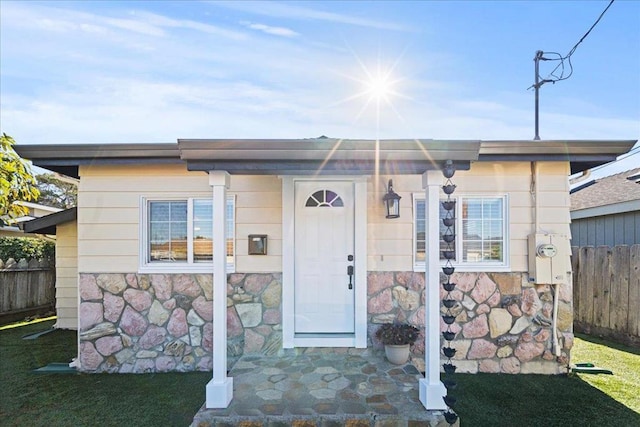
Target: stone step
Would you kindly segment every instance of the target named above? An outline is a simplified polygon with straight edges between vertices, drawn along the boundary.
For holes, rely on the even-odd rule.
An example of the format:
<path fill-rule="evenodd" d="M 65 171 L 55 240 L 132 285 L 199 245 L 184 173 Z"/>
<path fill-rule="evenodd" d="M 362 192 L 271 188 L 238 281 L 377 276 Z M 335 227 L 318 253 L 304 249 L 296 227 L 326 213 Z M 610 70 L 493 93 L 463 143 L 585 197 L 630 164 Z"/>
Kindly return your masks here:
<path fill-rule="evenodd" d="M 426 417 L 419 419 L 409 419 L 399 416 L 383 416 L 375 413 L 365 417 L 360 417 L 333 415 L 320 417 L 280 416 L 270 416 L 259 419 L 255 417 L 249 418 L 231 417 L 209 416 L 205 413 L 200 413 L 193 421 L 191 427 L 285 427 L 289 426 L 296 427 L 450 427 L 448 426 L 459 427 L 459 419 L 452 426 L 447 422 L 441 412 L 435 412 Z"/>

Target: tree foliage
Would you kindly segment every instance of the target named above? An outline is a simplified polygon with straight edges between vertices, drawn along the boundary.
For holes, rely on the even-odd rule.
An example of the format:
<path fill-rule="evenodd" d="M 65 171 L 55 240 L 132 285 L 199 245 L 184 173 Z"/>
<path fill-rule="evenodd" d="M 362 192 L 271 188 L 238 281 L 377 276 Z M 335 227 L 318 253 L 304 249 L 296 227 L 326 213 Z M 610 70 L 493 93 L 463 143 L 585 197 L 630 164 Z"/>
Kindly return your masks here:
<path fill-rule="evenodd" d="M 0 153 L 1 157 L 0 168 L 0 221 L 4 218 L 14 218 L 28 214 L 28 208 L 15 204 L 14 201 L 36 201 L 39 195 L 39 191 L 29 163 L 22 159 L 15 151 L 13 147 L 16 144 L 13 138 L 3 133 L 0 137 Z"/>
<path fill-rule="evenodd" d="M 39 203 L 48 206 L 65 209 L 73 207 L 77 205 L 77 186 L 73 181 L 69 180 L 69 181 L 58 178 L 55 174 L 49 173 L 41 174 L 36 177 L 38 183 L 37 185 L 40 192 Z"/>

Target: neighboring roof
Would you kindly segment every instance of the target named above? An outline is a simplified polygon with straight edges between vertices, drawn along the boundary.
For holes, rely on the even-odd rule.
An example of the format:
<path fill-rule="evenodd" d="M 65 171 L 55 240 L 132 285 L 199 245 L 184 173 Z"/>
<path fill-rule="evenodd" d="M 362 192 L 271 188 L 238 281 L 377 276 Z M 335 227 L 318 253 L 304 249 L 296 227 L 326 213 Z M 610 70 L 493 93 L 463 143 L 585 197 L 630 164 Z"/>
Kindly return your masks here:
<path fill-rule="evenodd" d="M 62 211 L 62 209 L 54 207 L 23 201 L 15 201 L 14 204 L 18 205 L 23 206 L 30 209 L 30 214 L 14 218 L 11 218 L 10 221 L 4 220 L 11 223 L 8 225 L 4 225 L 0 221 L 0 230 L 4 231 L 8 231 L 18 233 L 22 233 L 22 231 L 19 227 L 20 223 L 27 222 L 44 215 L 39 215 L 35 216 L 35 211 L 37 210 L 47 212 L 46 215 L 57 212 Z"/>
<path fill-rule="evenodd" d="M 63 210 L 63 209 L 55 207 L 40 204 L 23 201 L 17 201 L 13 203 L 32 209 L 37 209 L 54 213 Z"/>
<path fill-rule="evenodd" d="M 636 141 L 604 140 L 560 140 L 546 141 L 518 140 L 498 141 L 412 139 L 390 140 L 351 140 L 320 137 L 315 139 L 179 139 L 178 143 L 154 144 L 32 145 L 15 146 L 16 152 L 22 157 L 31 160 L 36 165 L 71 176 L 78 177 L 78 166 L 93 164 L 168 163 L 186 162 L 189 170 L 223 170 L 240 174 L 274 174 L 337 173 L 366 174 L 381 171 L 385 173 L 406 174 L 422 173 L 428 169 L 440 169 L 440 164 L 446 160 L 454 160 L 458 169 L 468 169 L 471 161 L 570 161 L 572 174 L 605 163 L 629 151 Z"/>
<path fill-rule="evenodd" d="M 640 175 L 640 167 L 620 173 L 584 183 L 572 190 L 571 196 L 571 213 L 572 219 L 576 219 L 631 211 L 640 210 L 640 183 L 637 176 Z"/>
<path fill-rule="evenodd" d="M 73 207 L 65 210 L 28 221 L 21 224 L 23 231 L 27 233 L 34 233 L 54 235 L 56 234 L 56 227 L 57 225 L 76 220 L 77 216 L 77 208 Z"/>

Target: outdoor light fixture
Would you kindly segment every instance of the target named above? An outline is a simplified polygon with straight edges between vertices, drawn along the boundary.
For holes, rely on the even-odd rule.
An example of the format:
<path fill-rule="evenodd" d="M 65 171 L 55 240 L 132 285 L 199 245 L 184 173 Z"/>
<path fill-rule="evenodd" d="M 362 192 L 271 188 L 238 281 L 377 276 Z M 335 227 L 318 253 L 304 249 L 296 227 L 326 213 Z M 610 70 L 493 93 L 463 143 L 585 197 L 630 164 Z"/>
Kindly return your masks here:
<path fill-rule="evenodd" d="M 388 192 L 384 195 L 383 200 L 386 206 L 386 219 L 400 218 L 399 207 L 399 203 L 401 198 L 398 194 L 393 191 L 393 184 L 391 178 L 388 183 Z"/>

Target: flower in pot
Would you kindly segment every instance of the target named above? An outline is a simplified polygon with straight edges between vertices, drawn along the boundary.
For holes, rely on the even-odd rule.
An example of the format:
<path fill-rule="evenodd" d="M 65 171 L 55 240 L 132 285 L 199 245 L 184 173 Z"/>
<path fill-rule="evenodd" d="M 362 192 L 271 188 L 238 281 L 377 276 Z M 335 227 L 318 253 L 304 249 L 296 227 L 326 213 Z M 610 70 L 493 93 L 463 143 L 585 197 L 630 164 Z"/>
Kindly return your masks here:
<path fill-rule="evenodd" d="M 411 325 L 404 323 L 388 323 L 380 326 L 376 333 L 376 338 L 385 345 L 385 355 L 390 362 L 396 364 L 403 364 L 407 362 L 409 358 L 410 347 L 417 339 L 419 335 L 419 329 Z"/>

